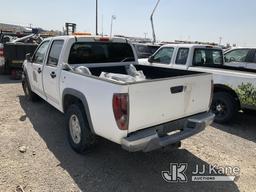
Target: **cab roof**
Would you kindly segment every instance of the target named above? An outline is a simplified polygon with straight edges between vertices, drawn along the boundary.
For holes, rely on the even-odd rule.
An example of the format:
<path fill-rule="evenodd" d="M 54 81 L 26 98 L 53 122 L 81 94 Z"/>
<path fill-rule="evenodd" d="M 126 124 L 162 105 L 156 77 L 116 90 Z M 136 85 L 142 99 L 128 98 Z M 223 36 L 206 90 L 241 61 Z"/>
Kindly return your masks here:
<path fill-rule="evenodd" d="M 75 40 L 82 42 L 82 41 L 99 42 L 97 41 L 105 42 L 109 42 L 124 43 L 128 43 L 129 41 L 129 40 L 124 38 L 118 37 L 111 37 L 113 38 L 106 36 L 84 35 L 68 35 L 66 36 L 59 36 L 47 38 L 44 40 L 56 40 L 63 39 L 61 40 L 77 39 Z"/>
<path fill-rule="evenodd" d="M 165 44 L 167 45 L 163 45 L 163 47 L 170 47 L 185 48 L 207 48 L 218 49 L 222 50 L 222 48 L 218 46 L 209 45 L 195 44 Z"/>

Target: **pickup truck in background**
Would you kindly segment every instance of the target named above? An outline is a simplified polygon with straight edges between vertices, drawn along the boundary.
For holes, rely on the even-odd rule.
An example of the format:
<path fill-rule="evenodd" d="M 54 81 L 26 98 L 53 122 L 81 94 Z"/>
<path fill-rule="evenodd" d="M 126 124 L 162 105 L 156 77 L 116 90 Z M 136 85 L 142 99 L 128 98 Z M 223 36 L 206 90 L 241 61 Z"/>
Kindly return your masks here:
<path fill-rule="evenodd" d="M 100 136 L 121 145 L 125 149 L 132 152 L 139 151 L 151 151 L 169 145 L 180 145 L 180 141 L 189 137 L 201 131 L 213 121 L 215 115 L 209 112 L 212 94 L 212 74 L 205 73 L 138 65 L 137 57 L 131 43 L 127 39 L 87 36 L 64 36 L 45 39 L 35 52 L 32 58 L 28 54 L 23 66 L 24 72 L 22 84 L 26 96 L 32 100 L 41 97 L 65 115 L 68 139 L 73 149 L 81 154 L 94 145 L 96 136 Z"/>
<path fill-rule="evenodd" d="M 155 53 L 161 46 L 156 44 L 142 43 L 132 43 L 135 49 L 138 59 L 140 59 L 147 58 Z"/>
<path fill-rule="evenodd" d="M 255 70 L 256 72 L 256 48 L 252 48 L 238 47 L 237 48 L 233 48 L 224 52 L 224 58 L 226 67 L 227 66 L 231 66 L 243 69 L 248 69 Z"/>
<path fill-rule="evenodd" d="M 146 65 L 164 67 L 174 69 L 178 69 L 192 71 L 197 71 L 211 73 L 213 74 L 214 86 L 214 93 L 211 111 L 215 113 L 215 121 L 218 123 L 226 123 L 231 122 L 239 110 L 256 110 L 256 71 L 254 70 L 224 65 L 223 51 L 220 47 L 212 46 L 187 44 L 171 44 L 162 46 L 157 52 L 148 59 L 143 59 L 139 60 L 139 64 Z"/>

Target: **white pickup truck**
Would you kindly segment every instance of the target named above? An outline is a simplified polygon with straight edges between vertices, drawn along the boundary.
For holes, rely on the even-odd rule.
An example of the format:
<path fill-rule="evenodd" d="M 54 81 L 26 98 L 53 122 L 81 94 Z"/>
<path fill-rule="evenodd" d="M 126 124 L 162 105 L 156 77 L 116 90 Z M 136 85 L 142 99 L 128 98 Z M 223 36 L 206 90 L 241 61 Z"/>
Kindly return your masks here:
<path fill-rule="evenodd" d="M 95 142 L 96 136 L 100 136 L 121 145 L 125 149 L 131 152 L 140 151 L 148 152 L 169 145 L 177 145 L 183 140 L 201 131 L 213 121 L 215 115 L 208 112 L 211 104 L 212 80 L 211 74 L 137 65 L 137 57 L 131 44 L 125 39 L 88 36 L 63 36 L 44 40 L 35 52 L 33 56 L 27 55 L 27 59 L 23 64 L 24 73 L 22 82 L 24 91 L 27 97 L 34 100 L 39 96 L 56 108 L 65 115 L 69 142 L 74 150 L 80 153 L 86 152 Z"/>
<path fill-rule="evenodd" d="M 197 71 L 211 73 L 213 74 L 214 86 L 214 95 L 211 110 L 216 114 L 215 121 L 219 123 L 228 123 L 234 118 L 239 110 L 256 109 L 256 70 L 228 66 L 224 65 L 223 50 L 219 47 L 215 46 L 211 46 L 188 44 L 171 44 L 162 46 L 155 54 L 148 59 L 143 59 L 139 60 L 139 63 L 145 65 L 155 66 L 192 71 Z"/>

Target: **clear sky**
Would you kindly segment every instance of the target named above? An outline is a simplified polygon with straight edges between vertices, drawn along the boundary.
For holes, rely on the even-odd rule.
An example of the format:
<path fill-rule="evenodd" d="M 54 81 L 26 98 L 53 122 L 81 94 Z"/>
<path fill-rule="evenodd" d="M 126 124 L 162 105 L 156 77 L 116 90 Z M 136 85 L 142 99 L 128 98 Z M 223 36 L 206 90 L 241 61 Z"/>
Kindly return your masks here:
<path fill-rule="evenodd" d="M 235 43 L 241 46 L 256 46 L 256 37 L 255 39 L 256 29 L 255 21 L 256 15 L 256 0 L 161 0 L 158 8 L 155 14 L 155 27 L 158 40 L 172 41 L 176 39 L 218 42 L 220 37 L 223 37 L 222 43 Z M 95 0 L 75 0 L 71 1 L 57 0 L 45 0 L 41 1 L 29 0 L 18 0 L 6 1 L 2 0 L 0 14 L 0 22 L 6 23 L 38 26 L 47 29 L 56 29 L 61 30 L 65 22 L 73 22 L 78 24 L 78 30 L 82 31 L 95 32 Z M 99 0 L 99 32 L 101 33 L 103 25 L 104 34 L 109 34 L 110 28 L 111 15 L 116 15 L 117 19 L 114 21 L 113 32 L 115 34 L 144 37 L 144 33 L 148 33 L 147 37 L 152 37 L 151 27 L 149 18 L 153 8 L 157 0 Z"/>

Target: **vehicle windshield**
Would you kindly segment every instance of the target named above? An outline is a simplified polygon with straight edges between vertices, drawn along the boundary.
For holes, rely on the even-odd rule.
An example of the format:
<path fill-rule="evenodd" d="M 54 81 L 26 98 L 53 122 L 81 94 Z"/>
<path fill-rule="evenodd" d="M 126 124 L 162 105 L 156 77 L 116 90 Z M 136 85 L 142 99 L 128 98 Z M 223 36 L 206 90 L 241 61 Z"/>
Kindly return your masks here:
<path fill-rule="evenodd" d="M 70 63 L 68 64 L 78 64 L 99 63 L 103 63 L 122 62 L 134 62 L 135 60 L 134 54 L 132 48 L 129 44 L 125 43 L 121 43 L 95 42 L 76 42 L 78 43 L 74 43 L 71 49 L 68 62 Z"/>
<path fill-rule="evenodd" d="M 193 61 L 193 65 L 198 66 L 215 65 L 222 65 L 223 63 L 223 55 L 222 50 L 206 48 L 198 48 L 200 49 L 195 49 Z"/>
<path fill-rule="evenodd" d="M 155 53 L 160 47 L 160 46 L 143 45 L 135 45 L 138 57 L 139 58 L 147 58 Z"/>

